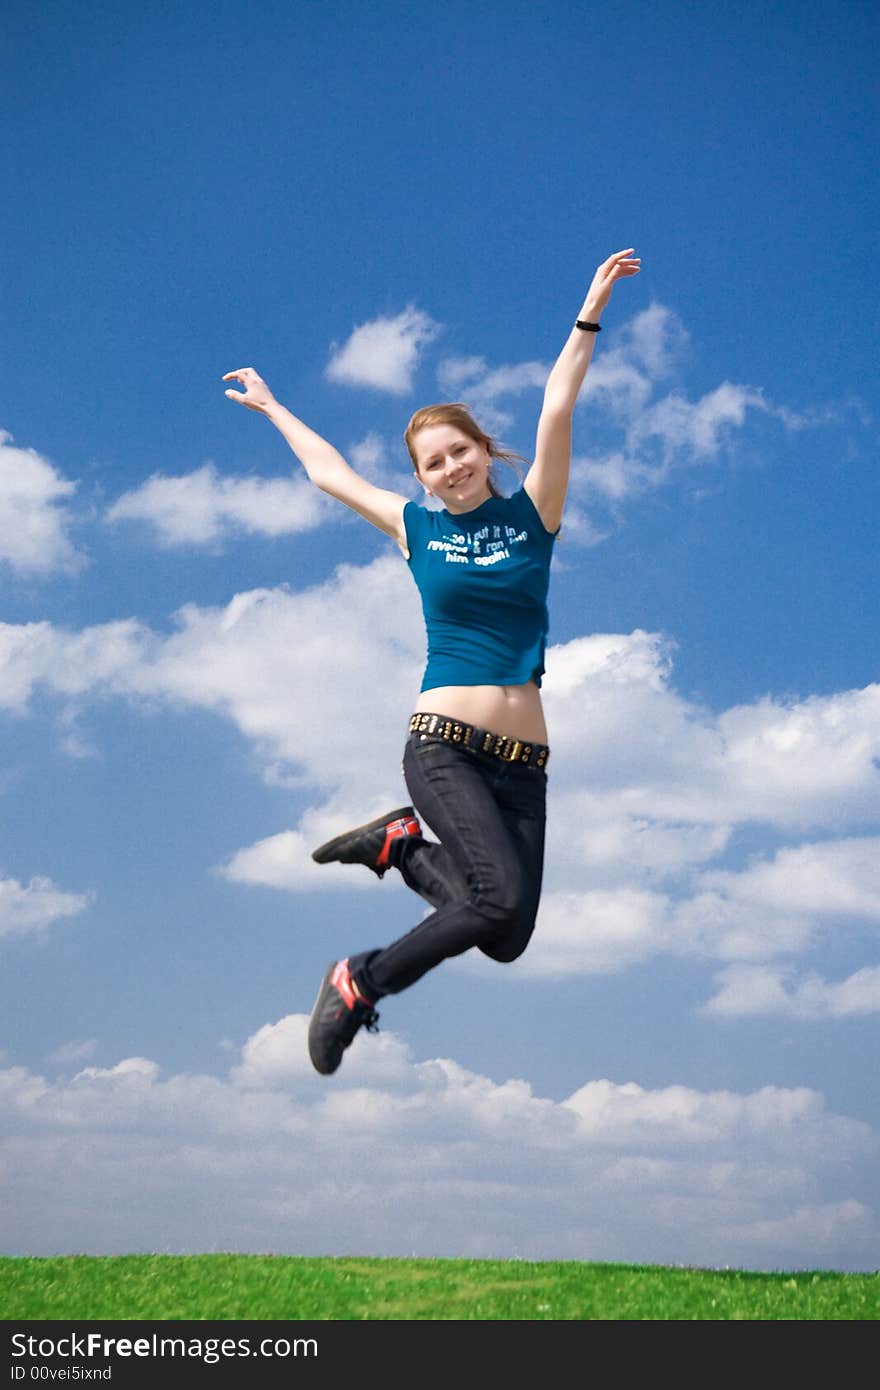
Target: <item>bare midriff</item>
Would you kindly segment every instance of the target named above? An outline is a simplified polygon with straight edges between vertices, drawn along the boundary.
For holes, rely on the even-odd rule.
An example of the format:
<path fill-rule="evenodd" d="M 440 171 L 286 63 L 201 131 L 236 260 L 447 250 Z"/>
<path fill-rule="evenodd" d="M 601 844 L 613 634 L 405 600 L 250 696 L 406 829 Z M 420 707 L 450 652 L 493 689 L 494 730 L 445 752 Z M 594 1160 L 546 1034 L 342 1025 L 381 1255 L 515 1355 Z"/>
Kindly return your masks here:
<path fill-rule="evenodd" d="M 502 686 L 487 685 L 439 687 L 421 692 L 415 707 L 415 712 L 433 712 L 487 730 L 526 742 L 544 744 L 548 742 L 540 692 L 534 680 L 522 685 Z"/>

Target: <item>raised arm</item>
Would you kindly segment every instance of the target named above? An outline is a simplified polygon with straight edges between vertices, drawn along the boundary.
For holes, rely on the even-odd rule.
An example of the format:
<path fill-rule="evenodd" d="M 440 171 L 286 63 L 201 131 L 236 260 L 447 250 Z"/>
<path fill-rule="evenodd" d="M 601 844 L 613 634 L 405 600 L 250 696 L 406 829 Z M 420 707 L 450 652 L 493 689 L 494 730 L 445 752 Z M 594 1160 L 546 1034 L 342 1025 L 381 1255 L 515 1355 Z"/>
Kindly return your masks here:
<path fill-rule="evenodd" d="M 574 327 L 546 382 L 542 411 L 538 426 L 534 462 L 527 474 L 524 485 L 547 529 L 554 532 L 560 527 L 568 488 L 571 451 L 571 428 L 574 406 L 592 357 L 596 333 Z M 638 274 L 641 259 L 633 256 L 633 247 L 612 255 L 598 267 L 577 318 L 581 322 L 598 323 L 616 280 Z"/>
<path fill-rule="evenodd" d="M 335 447 L 293 415 L 289 410 L 278 402 L 267 385 L 253 368 L 244 368 L 224 374 L 223 381 L 237 380 L 245 390 L 226 389 L 227 397 L 266 417 L 275 425 L 303 466 L 309 478 L 319 489 L 341 501 L 396 541 L 403 551 L 407 550 L 403 513 L 407 498 L 400 494 L 376 487 L 354 471 Z"/>

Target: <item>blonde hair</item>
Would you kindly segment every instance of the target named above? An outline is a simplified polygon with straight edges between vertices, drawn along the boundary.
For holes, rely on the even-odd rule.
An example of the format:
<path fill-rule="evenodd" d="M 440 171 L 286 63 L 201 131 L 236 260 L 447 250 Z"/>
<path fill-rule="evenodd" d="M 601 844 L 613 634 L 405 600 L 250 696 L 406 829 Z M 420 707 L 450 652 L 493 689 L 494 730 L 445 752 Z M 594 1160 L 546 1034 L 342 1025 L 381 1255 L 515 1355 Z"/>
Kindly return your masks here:
<path fill-rule="evenodd" d="M 415 449 L 415 436 L 424 428 L 444 424 L 456 427 L 471 439 L 485 447 L 492 460 L 501 460 L 514 469 L 519 480 L 522 481 L 521 463 L 527 468 L 531 465 L 522 455 L 502 448 L 495 439 L 480 428 L 465 404 L 458 402 L 452 402 L 426 406 L 416 411 L 411 418 L 404 434 L 406 445 L 415 470 L 418 475 L 418 465 Z M 490 473 L 488 481 L 491 494 L 497 497 L 501 495 Z"/>

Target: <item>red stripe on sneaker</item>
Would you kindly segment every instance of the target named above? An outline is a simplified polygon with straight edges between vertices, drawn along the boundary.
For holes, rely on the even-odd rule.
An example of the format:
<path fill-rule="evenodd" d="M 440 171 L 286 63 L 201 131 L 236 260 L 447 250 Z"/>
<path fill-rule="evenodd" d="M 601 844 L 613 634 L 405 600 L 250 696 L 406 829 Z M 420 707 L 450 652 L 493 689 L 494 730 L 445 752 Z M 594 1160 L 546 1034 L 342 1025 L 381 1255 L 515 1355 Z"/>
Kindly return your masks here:
<path fill-rule="evenodd" d="M 348 966 L 348 959 L 338 962 L 332 973 L 330 983 L 335 988 L 342 998 L 349 1010 L 353 1009 L 357 998 L 352 987 Z"/>
<path fill-rule="evenodd" d="M 420 834 L 420 827 L 418 821 L 412 818 L 394 820 L 386 826 L 386 837 L 381 851 L 376 861 L 376 866 L 383 866 L 388 864 L 391 845 L 394 840 L 408 836 Z"/>

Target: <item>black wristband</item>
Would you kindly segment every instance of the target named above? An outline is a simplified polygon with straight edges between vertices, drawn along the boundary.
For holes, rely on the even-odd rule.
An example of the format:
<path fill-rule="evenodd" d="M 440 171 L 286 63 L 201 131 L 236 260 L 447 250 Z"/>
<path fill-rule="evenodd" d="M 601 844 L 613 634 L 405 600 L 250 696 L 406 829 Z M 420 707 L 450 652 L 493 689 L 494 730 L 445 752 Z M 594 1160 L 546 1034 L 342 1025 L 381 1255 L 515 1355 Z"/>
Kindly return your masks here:
<path fill-rule="evenodd" d="M 601 324 L 589 322 L 588 321 L 576 320 L 575 325 L 576 328 L 584 331 L 595 332 L 601 331 Z"/>

